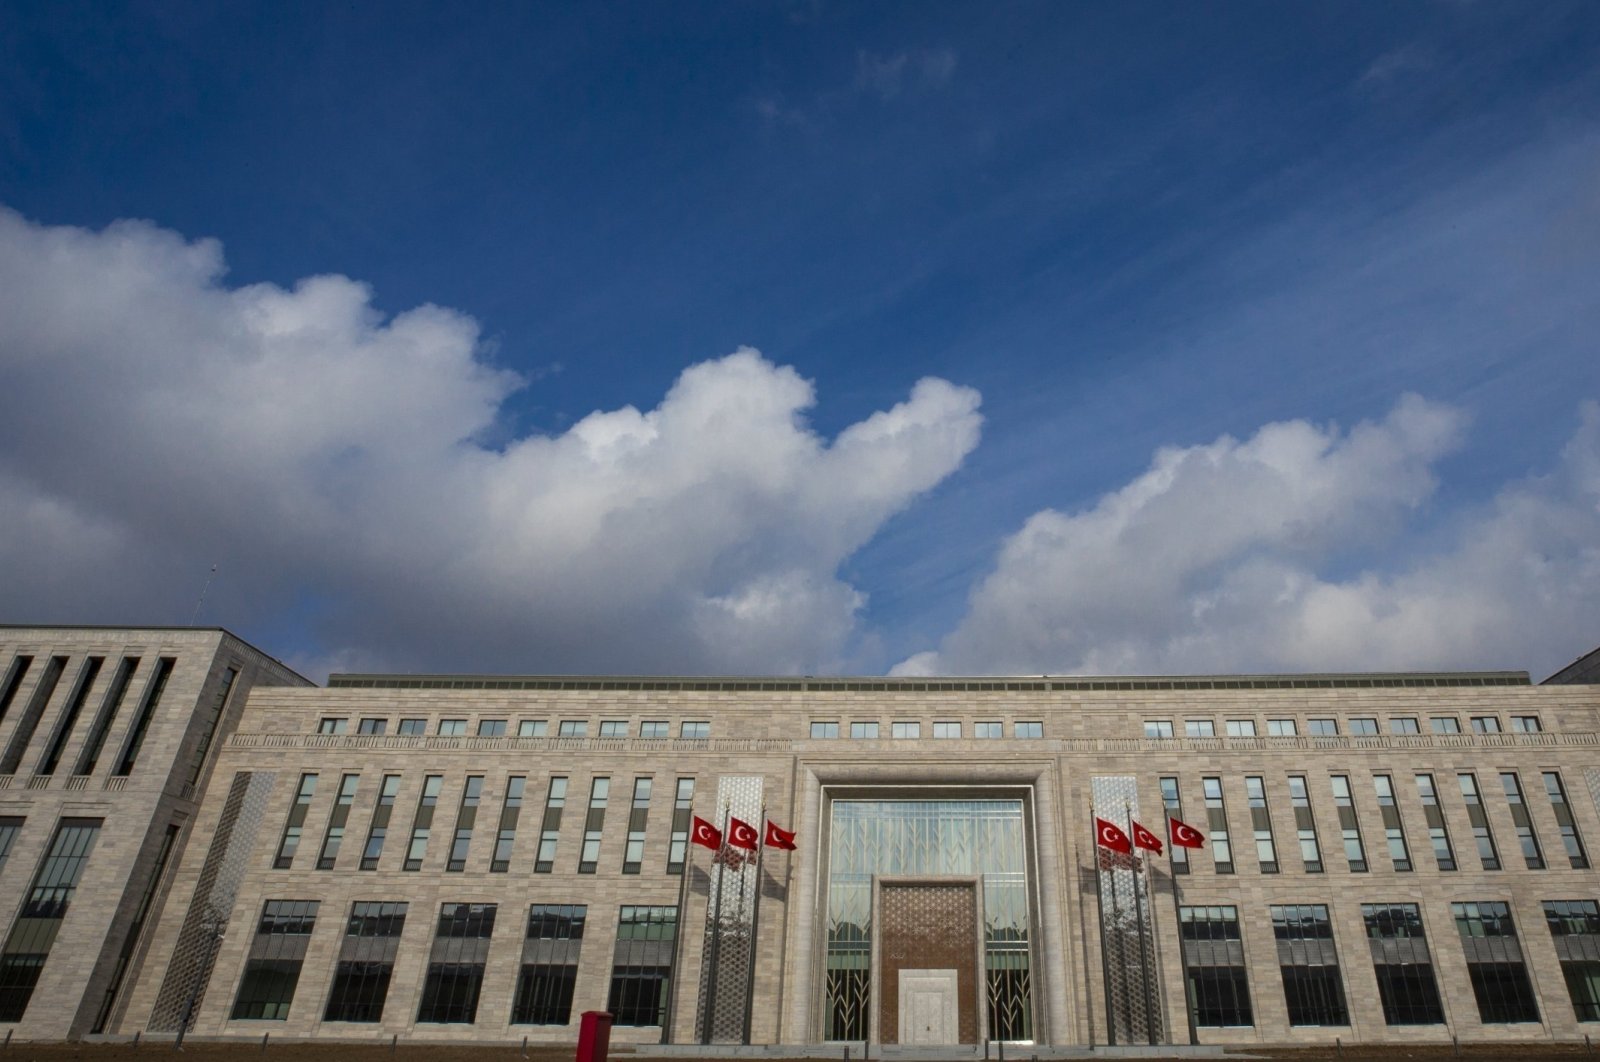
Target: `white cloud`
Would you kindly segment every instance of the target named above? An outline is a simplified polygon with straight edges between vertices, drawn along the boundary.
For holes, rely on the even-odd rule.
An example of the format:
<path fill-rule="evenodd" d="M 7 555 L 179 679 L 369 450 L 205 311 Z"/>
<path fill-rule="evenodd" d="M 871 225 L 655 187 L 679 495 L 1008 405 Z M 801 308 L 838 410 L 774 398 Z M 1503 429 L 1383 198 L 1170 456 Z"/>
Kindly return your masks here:
<path fill-rule="evenodd" d="M 908 49 L 885 55 L 864 51 L 857 52 L 856 90 L 873 94 L 886 101 L 903 95 L 927 91 L 944 86 L 953 77 L 957 63 L 956 53 L 948 48 L 933 49 Z"/>
<path fill-rule="evenodd" d="M 863 597 L 838 577 L 838 567 L 891 517 L 959 466 L 980 435 L 977 392 L 932 378 L 919 382 L 905 401 L 823 440 L 804 421 L 816 397 L 809 381 L 747 349 L 687 368 L 656 409 L 595 411 L 558 436 L 527 436 L 490 450 L 502 403 L 526 381 L 485 362 L 474 321 L 434 305 L 383 318 L 363 285 L 339 276 L 307 278 L 289 291 L 272 285 L 226 287 L 220 246 L 131 221 L 98 232 L 38 226 L 3 210 L 0 217 L 0 512 L 0 571 L 8 620 L 185 623 L 206 566 L 222 566 L 203 619 L 245 629 L 287 616 L 313 625 L 325 649 L 300 663 L 361 660 L 376 666 L 702 671 L 825 670 L 848 650 Z"/>
<path fill-rule="evenodd" d="M 1387 572 L 1358 563 L 1429 509 L 1438 461 L 1457 447 L 1466 424 L 1457 410 L 1408 396 L 1381 423 L 1360 425 L 1347 433 L 1299 421 L 1267 425 L 1244 443 L 1225 437 L 1208 445 L 1161 450 L 1145 474 L 1081 512 L 1040 511 L 1003 545 L 995 569 L 972 593 L 968 613 L 937 650 L 916 654 L 897 666 L 896 673 L 1172 673 L 1416 669 L 1494 666 L 1554 670 L 1600 631 L 1600 405 L 1583 404 L 1580 427 L 1552 473 L 1506 486 L 1488 508 L 1450 516 L 1431 538 L 1443 543 Z"/>

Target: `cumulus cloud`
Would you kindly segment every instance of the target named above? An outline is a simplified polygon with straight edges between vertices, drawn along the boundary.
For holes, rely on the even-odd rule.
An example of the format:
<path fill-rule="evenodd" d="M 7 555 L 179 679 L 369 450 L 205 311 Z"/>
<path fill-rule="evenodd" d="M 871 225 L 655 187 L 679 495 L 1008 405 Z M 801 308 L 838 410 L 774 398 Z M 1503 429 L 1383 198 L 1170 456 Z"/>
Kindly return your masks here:
<path fill-rule="evenodd" d="M 309 624 L 326 652 L 301 664 L 559 670 L 825 670 L 847 651 L 864 598 L 837 571 L 886 521 L 957 468 L 979 439 L 978 394 L 931 377 L 918 382 L 905 400 L 824 440 L 804 420 L 817 395 L 809 382 L 750 348 L 687 368 L 655 409 L 596 410 L 559 435 L 519 437 L 491 448 L 503 402 L 529 381 L 486 362 L 475 321 L 452 310 L 427 305 L 387 318 L 374 309 L 369 289 L 343 276 L 311 277 L 292 287 L 225 285 L 221 246 L 131 221 L 99 231 L 37 225 L 0 210 L 0 512 L 0 569 L 9 620 L 184 623 L 207 565 L 222 565 L 204 619 L 245 629 L 278 621 Z"/>
<path fill-rule="evenodd" d="M 1460 411 L 1410 395 L 1379 423 L 1364 423 L 1347 432 L 1298 421 L 1265 425 L 1252 438 L 1161 450 L 1143 475 L 1080 512 L 1040 511 L 1004 543 L 994 569 L 973 592 L 967 614 L 937 650 L 914 655 L 896 667 L 899 674 L 998 673 L 1102 674 L 1415 669 L 1494 666 L 1556 669 L 1574 631 L 1600 632 L 1600 405 L 1583 404 L 1580 427 L 1551 473 L 1510 484 L 1485 508 L 1447 518 L 1426 540 L 1441 543 L 1387 570 L 1360 562 L 1430 513 L 1438 462 L 1458 446 L 1468 425 Z"/>

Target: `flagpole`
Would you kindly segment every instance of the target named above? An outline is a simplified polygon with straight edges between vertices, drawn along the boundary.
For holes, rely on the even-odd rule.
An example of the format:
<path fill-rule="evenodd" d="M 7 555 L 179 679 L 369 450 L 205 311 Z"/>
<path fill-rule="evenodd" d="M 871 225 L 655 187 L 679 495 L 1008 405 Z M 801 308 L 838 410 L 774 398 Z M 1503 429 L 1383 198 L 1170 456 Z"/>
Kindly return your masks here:
<path fill-rule="evenodd" d="M 762 887 L 762 860 L 764 855 L 767 824 L 766 825 L 765 805 L 763 801 L 759 820 L 761 824 L 755 863 L 755 893 L 753 905 L 749 948 L 748 977 L 744 1026 L 744 1043 L 749 1046 L 751 1039 L 751 1028 L 753 1013 L 753 998 L 756 980 L 757 953 L 756 949 L 759 929 L 759 911 Z"/>
<path fill-rule="evenodd" d="M 1140 873 L 1140 859 L 1135 848 L 1133 853 L 1134 893 L 1136 912 L 1136 930 L 1138 935 L 1141 983 L 1145 1006 L 1145 1023 L 1148 1041 L 1152 1046 L 1157 1042 L 1152 1017 L 1154 1010 L 1150 987 L 1149 965 L 1141 896 L 1143 885 Z M 1134 823 L 1131 817 L 1131 803 L 1125 801 L 1125 811 L 1129 826 L 1130 837 L 1135 835 Z"/>
<path fill-rule="evenodd" d="M 1180 964 L 1181 979 L 1184 991 L 1185 1011 L 1190 1046 L 1197 1044 L 1197 1033 L 1192 996 L 1192 990 L 1188 974 L 1178 881 L 1177 865 L 1175 860 L 1169 868 L 1169 873 L 1172 889 Z M 1169 844 L 1172 843 L 1171 821 L 1169 816 Z"/>
<path fill-rule="evenodd" d="M 711 1043 L 715 1021 L 717 989 L 720 972 L 719 968 L 722 921 L 722 906 L 725 883 L 726 866 L 723 853 L 726 848 L 728 821 L 731 811 L 730 803 L 725 801 L 722 822 L 721 842 L 714 860 L 717 868 L 716 883 L 716 900 L 713 911 L 713 925 L 705 1018 L 701 1032 L 701 1043 L 707 1045 Z"/>
<path fill-rule="evenodd" d="M 669 966 L 670 974 L 667 989 L 666 1012 L 663 1019 L 660 1044 L 671 1043 L 671 1032 L 674 1025 L 674 1009 L 678 996 L 679 966 L 683 948 L 682 940 L 686 924 L 687 885 L 691 870 L 692 852 L 696 846 L 693 842 L 693 820 L 691 807 L 690 831 L 685 836 L 685 849 L 683 861 L 680 867 L 680 883 L 678 895 L 677 920 L 674 935 L 672 954 Z M 669 834 L 669 859 L 670 855 L 670 838 Z"/>
<path fill-rule="evenodd" d="M 1117 893 L 1115 855 L 1123 853 L 1112 853 L 1110 876 L 1111 903 L 1116 943 L 1116 960 L 1121 973 L 1125 976 L 1128 964 L 1127 960 L 1125 935 L 1121 923 L 1120 902 Z M 1116 1011 L 1120 1017 L 1121 1011 L 1120 1004 Z"/>
<path fill-rule="evenodd" d="M 1094 875 L 1096 884 L 1097 905 L 1102 966 L 1102 980 L 1106 1011 L 1108 1046 L 1116 1046 L 1116 1032 L 1111 992 L 1111 979 L 1105 928 L 1105 907 L 1101 867 L 1102 855 L 1095 808 L 1090 804 L 1091 824 L 1094 831 L 1093 851 L 1095 859 Z"/>

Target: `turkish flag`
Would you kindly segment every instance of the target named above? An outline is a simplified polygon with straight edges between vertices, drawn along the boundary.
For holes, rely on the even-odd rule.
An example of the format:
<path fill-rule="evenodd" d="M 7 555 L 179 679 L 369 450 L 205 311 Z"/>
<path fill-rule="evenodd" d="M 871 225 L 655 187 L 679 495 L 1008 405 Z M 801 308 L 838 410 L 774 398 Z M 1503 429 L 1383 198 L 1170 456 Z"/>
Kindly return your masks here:
<path fill-rule="evenodd" d="M 768 820 L 766 824 L 766 830 L 764 844 L 770 847 L 791 851 L 796 849 L 795 839 L 796 834 L 779 828 L 776 824 Z"/>
<path fill-rule="evenodd" d="M 1134 820 L 1131 824 L 1133 835 L 1132 840 L 1136 847 L 1152 851 L 1159 855 L 1163 853 L 1163 843 L 1154 834 Z"/>
<path fill-rule="evenodd" d="M 1097 844 L 1113 851 L 1132 854 L 1132 845 L 1128 837 L 1117 825 L 1100 818 L 1096 818 L 1095 823 Z"/>
<path fill-rule="evenodd" d="M 716 851 L 722 847 L 722 832 L 705 820 L 695 815 L 692 820 L 691 839 L 694 843 Z"/>
<path fill-rule="evenodd" d="M 758 834 L 753 826 L 737 818 L 730 818 L 728 845 L 749 850 L 756 850 L 758 842 Z"/>
<path fill-rule="evenodd" d="M 1169 818 L 1169 835 L 1173 845 L 1186 848 L 1202 848 L 1205 843 L 1205 838 L 1198 829 L 1175 818 Z"/>

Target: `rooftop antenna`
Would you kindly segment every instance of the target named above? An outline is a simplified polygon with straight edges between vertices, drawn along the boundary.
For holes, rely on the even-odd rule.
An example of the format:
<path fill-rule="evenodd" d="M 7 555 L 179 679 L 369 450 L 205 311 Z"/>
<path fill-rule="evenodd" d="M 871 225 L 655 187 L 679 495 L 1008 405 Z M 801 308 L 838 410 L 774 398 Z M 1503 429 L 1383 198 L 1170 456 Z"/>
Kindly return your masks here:
<path fill-rule="evenodd" d="M 218 565 L 212 564 L 208 576 L 197 600 L 194 612 L 191 618 L 190 626 L 195 626 L 209 588 L 214 580 L 218 569 Z"/>

